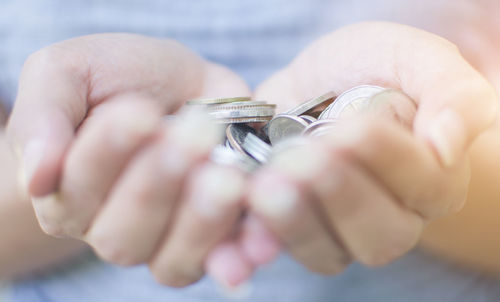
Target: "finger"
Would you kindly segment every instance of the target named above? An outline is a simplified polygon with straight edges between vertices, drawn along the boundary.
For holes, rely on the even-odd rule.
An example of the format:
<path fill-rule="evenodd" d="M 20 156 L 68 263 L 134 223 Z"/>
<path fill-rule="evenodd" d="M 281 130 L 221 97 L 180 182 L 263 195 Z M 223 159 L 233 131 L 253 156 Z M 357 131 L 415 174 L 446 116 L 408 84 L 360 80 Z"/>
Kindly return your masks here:
<path fill-rule="evenodd" d="M 153 103 L 136 96 L 119 97 L 96 110 L 82 127 L 79 135 L 68 154 L 64 172 L 65 176 L 61 183 L 57 198 L 50 198 L 34 199 L 33 203 L 37 216 L 41 219 L 44 230 L 53 235 L 68 235 L 79 238 L 87 228 L 94 215 L 120 173 L 123 167 L 142 144 L 153 136 L 160 121 L 161 114 Z"/>
<path fill-rule="evenodd" d="M 400 91 L 391 89 L 386 89 L 381 92 L 374 95 L 370 98 L 369 104 L 366 108 L 361 110 L 361 112 L 354 113 L 354 115 L 364 115 L 386 120 L 395 121 L 400 125 L 409 130 L 413 129 L 413 123 L 417 110 L 415 102 L 406 95 Z"/>
<path fill-rule="evenodd" d="M 206 269 L 208 274 L 221 285 L 230 288 L 235 288 L 250 278 L 256 268 L 245 256 L 239 245 L 234 241 L 227 241 L 219 244 L 208 254 L 206 261 Z"/>
<path fill-rule="evenodd" d="M 188 182 L 185 193 L 181 200 L 177 214 L 165 241 L 159 249 L 150 265 L 152 272 L 160 283 L 171 286 L 186 286 L 200 279 L 204 275 L 203 267 L 205 259 L 209 253 L 217 244 L 230 236 L 242 211 L 242 204 L 245 187 L 245 178 L 242 172 L 230 167 L 219 166 L 208 164 L 193 172 L 193 178 Z"/>
<path fill-rule="evenodd" d="M 270 262 L 277 257 L 282 246 L 278 240 L 263 223 L 263 222 L 252 214 L 250 214 L 245 219 L 242 224 L 238 242 L 241 251 L 246 259 L 247 259 L 256 267 L 264 265 Z"/>
<path fill-rule="evenodd" d="M 270 262 L 277 257 L 280 251 L 280 244 L 273 234 L 263 225 L 261 221 L 252 215 L 248 215 L 244 220 L 237 234 L 237 238 L 231 238 L 218 244 L 209 254 L 205 260 L 204 266 L 206 271 L 216 281 L 220 284 L 230 288 L 235 288 L 248 280 L 257 268 Z"/>
<path fill-rule="evenodd" d="M 173 112 L 187 99 L 195 97 L 202 93 L 207 79 L 213 80 L 214 68 L 207 64 L 199 57 L 178 43 L 168 40 L 162 40 L 127 34 L 100 34 L 77 38 L 52 45 L 30 56 L 25 65 L 20 80 L 18 96 L 9 123 L 8 131 L 10 140 L 23 160 L 26 185 L 33 196 L 40 197 L 55 191 L 61 176 L 64 155 L 74 137 L 75 130 L 85 118 L 89 110 L 116 95 L 134 93 L 155 99 L 165 112 Z M 243 85 L 236 75 L 225 72 L 225 80 Z"/>
<path fill-rule="evenodd" d="M 417 135 L 428 142 L 444 166 L 453 166 L 463 155 L 473 140 L 488 127 L 492 124 L 496 115 L 497 97 L 493 88 L 460 54 L 457 48 L 449 42 L 432 34 L 406 26 L 380 22 L 371 22 L 348 26 L 318 40 L 305 50 L 286 68 L 275 75 L 258 87 L 255 97 L 281 103 L 281 110 L 329 90 L 339 93 L 357 85 L 372 84 L 401 89 L 418 103 L 418 111 L 414 124 L 414 130 Z M 364 37 L 358 39 L 352 37 Z"/>
<path fill-rule="evenodd" d="M 313 184 L 313 189 L 326 215 L 336 231 L 338 236 L 354 259 L 370 266 L 378 266 L 386 264 L 401 256 L 411 249 L 416 244 L 424 225 L 424 221 L 418 214 L 408 210 L 392 197 L 390 193 L 384 190 L 376 180 L 371 177 L 361 168 L 343 158 L 333 157 L 328 167 L 328 172 Z"/>
<path fill-rule="evenodd" d="M 278 171 L 295 182 L 299 182 L 307 193 L 314 198 L 314 203 L 317 207 L 317 220 L 323 219 L 324 224 L 335 237 L 336 241 L 346 256 L 372 266 L 383 264 L 401 255 L 414 245 L 423 226 L 423 220 L 419 215 L 403 206 L 401 201 L 395 200 L 392 193 L 385 190 L 384 185 L 373 177 L 344 154 L 327 148 L 316 141 L 309 141 L 308 144 L 290 149 L 281 153 L 271 160 L 270 167 Z"/>
<path fill-rule="evenodd" d="M 374 177 L 405 206 L 418 213 L 426 219 L 433 219 L 461 209 L 466 199 L 470 175 L 469 165 L 467 160 L 448 169 L 443 169 L 431 150 L 419 141 L 414 139 L 412 133 L 391 121 L 381 119 L 374 117 L 364 116 L 353 120 L 338 124 L 330 134 L 321 138 L 320 144 L 328 145 L 329 150 L 334 153 L 356 162 L 367 170 Z"/>
<path fill-rule="evenodd" d="M 324 274 L 336 274 L 341 272 L 351 260 L 336 240 L 335 236 L 312 206 L 311 198 L 303 188 L 295 182 L 289 179 L 278 171 L 263 171 L 256 175 L 249 197 L 249 202 L 253 211 L 263 222 L 280 240 L 292 256 L 312 271 Z"/>
<path fill-rule="evenodd" d="M 147 262 L 151 258 L 158 247 L 172 219 L 185 179 L 198 163 L 206 160 L 211 149 L 220 141 L 222 133 L 218 126 L 212 123 L 207 117 L 196 112 L 185 112 L 175 120 L 168 123 L 163 127 L 162 134 L 144 148 L 133 158 L 117 180 L 107 198 L 107 202 L 103 205 L 84 238 L 104 260 L 121 265 L 133 265 Z M 203 137 L 200 137 L 200 129 L 203 129 Z"/>

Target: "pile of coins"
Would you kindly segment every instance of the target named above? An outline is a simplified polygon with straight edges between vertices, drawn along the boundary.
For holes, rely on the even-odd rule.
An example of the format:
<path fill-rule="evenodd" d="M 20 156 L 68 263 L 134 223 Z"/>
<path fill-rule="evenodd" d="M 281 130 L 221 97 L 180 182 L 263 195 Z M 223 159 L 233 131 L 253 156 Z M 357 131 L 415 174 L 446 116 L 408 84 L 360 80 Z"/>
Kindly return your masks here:
<path fill-rule="evenodd" d="M 186 105 L 203 107 L 216 122 L 226 124 L 225 142 L 215 148 L 212 154 L 212 160 L 218 163 L 236 165 L 249 173 L 268 161 L 273 152 L 273 148 L 286 141 L 300 136 L 320 136 L 331 131 L 338 119 L 352 115 L 369 109 L 374 105 L 375 96 L 388 90 L 379 86 L 364 85 L 355 87 L 337 96 L 334 92 L 329 92 L 305 102 L 283 113 L 275 115 L 276 104 L 269 104 L 263 101 L 255 101 L 248 97 L 221 98 L 215 99 L 198 99 L 189 101 Z"/>
<path fill-rule="evenodd" d="M 276 105 L 274 104 L 268 104 L 262 101 L 254 101 L 249 97 L 234 97 L 232 98 L 202 99 L 191 100 L 187 102 L 187 105 L 196 106 L 204 106 L 209 115 L 218 123 L 231 124 L 250 123 L 267 122 L 274 116 Z"/>

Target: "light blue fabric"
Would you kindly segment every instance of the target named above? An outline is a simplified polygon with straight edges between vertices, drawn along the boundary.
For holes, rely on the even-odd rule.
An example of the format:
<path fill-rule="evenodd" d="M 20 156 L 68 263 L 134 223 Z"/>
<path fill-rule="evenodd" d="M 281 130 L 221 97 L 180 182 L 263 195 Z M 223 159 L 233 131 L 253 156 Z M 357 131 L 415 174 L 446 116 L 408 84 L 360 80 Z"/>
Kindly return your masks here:
<path fill-rule="evenodd" d="M 453 302 L 479 302 L 500 301 L 500 283 L 497 279 L 457 268 L 445 262 L 419 252 L 414 251 L 402 259 L 386 267 L 377 269 L 369 269 L 356 264 L 351 266 L 342 275 L 335 277 L 324 277 L 310 273 L 284 255 L 279 260 L 260 270 L 253 280 L 253 290 L 251 296 L 241 301 L 272 302 L 282 301 L 291 302 Z M 163 287 L 155 283 L 145 266 L 126 269 L 101 263 L 90 256 L 80 262 L 66 268 L 38 278 L 15 285 L 12 291 L 12 301 L 17 302 L 78 302 L 82 301 L 103 302 L 162 301 L 202 302 L 231 301 L 221 294 L 210 279 L 205 279 L 194 285 L 182 290 Z"/>
<path fill-rule="evenodd" d="M 324 8 L 329 5 L 327 0 L 301 1 L 276 0 L 264 1 L 233 1 L 229 0 L 217 1 L 194 0 L 182 1 L 148 1 L 134 0 L 122 1 L 118 0 L 94 1 L 74 0 L 70 1 L 58 0 L 35 1 L 31 0 L 2 0 L 0 6 L 0 94 L 11 103 L 14 99 L 18 76 L 24 61 L 29 54 L 51 43 L 77 36 L 102 32 L 128 32 L 175 39 L 185 44 L 211 60 L 225 64 L 240 73 L 253 85 L 287 63 L 306 45 L 322 32 L 327 32 L 325 18 L 320 15 L 325 11 L 317 8 Z"/>
<path fill-rule="evenodd" d="M 0 5 L 0 98 L 13 103 L 19 74 L 28 54 L 53 42 L 81 35 L 102 32 L 129 32 L 176 39 L 194 49 L 207 58 L 226 65 L 238 72 L 253 86 L 286 64 L 305 46 L 319 36 L 341 25 L 365 19 L 382 19 L 412 23 L 412 16 L 419 12 L 392 13 L 406 1 L 386 0 L 367 0 L 339 1 L 317 0 L 194 0 L 173 1 L 149 0 L 43 0 L 1 0 Z M 339 277 L 322 277 L 308 272 L 285 256 L 259 272 L 253 280 L 254 292 L 248 301 L 321 302 L 325 301 L 354 302 L 424 301 L 457 302 L 500 301 L 499 280 L 458 268 L 416 251 L 383 269 L 367 269 L 355 264 Z M 36 278 L 14 284 L 10 298 L 15 302 L 75 302 L 184 301 L 188 302 L 225 301 L 218 293 L 209 279 L 183 290 L 170 289 L 155 284 L 146 267 L 120 268 L 104 264 L 89 256 L 81 261 Z M 421 12 L 432 22 L 431 12 Z M 444 0 L 437 0 L 432 3 L 440 3 Z"/>
<path fill-rule="evenodd" d="M 405 1 L 395 0 L 201 0 L 70 0 L 0 0 L 0 98 L 10 104 L 14 102 L 18 79 L 23 63 L 29 54 L 52 43 L 77 36 L 102 32 L 127 32 L 175 39 L 194 49 L 207 58 L 226 65 L 238 72 L 253 86 L 287 63 L 305 46 L 319 36 L 341 26 L 355 22 L 379 19 L 416 25 L 426 28 L 442 20 L 439 12 L 443 5 L 456 6 L 469 0 L 448 0 L 420 0 L 426 4 L 405 7 Z M 420 20 L 426 20 L 424 25 Z"/>

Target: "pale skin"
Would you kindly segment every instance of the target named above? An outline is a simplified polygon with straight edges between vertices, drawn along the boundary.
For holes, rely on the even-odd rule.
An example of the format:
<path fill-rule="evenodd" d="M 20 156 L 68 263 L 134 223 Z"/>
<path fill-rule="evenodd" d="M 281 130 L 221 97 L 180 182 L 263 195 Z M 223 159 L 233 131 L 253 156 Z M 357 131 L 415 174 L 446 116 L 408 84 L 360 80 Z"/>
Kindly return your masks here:
<path fill-rule="evenodd" d="M 432 35 L 404 27 L 384 24 L 352 26 L 324 38 L 309 48 L 288 68 L 260 86 L 256 94 L 271 101 L 290 100 L 297 102 L 327 90 L 341 91 L 358 84 L 372 83 L 402 89 L 420 105 L 412 132 L 385 121 L 367 118 L 357 122 L 342 140 L 330 138 L 315 142 L 315 151 L 308 149 L 299 152 L 322 152 L 328 160 L 323 169 L 339 171 L 341 183 L 352 184 L 341 187 L 318 184 L 318 176 L 326 172 L 319 170 L 299 174 L 280 164 L 267 166 L 250 182 L 249 207 L 280 240 L 297 260 L 313 270 L 328 274 L 337 273 L 353 259 L 369 265 L 384 264 L 403 254 L 415 244 L 426 221 L 449 213 L 448 208 L 460 208 L 466 192 L 468 177 L 467 162 L 464 158 L 468 147 L 493 121 L 496 104 L 496 96 L 491 86 L 467 64 L 451 44 Z M 133 97 L 123 86 L 103 85 L 109 91 L 99 91 L 99 85 L 92 81 L 97 92 L 83 94 L 76 88 L 56 92 L 77 99 L 69 108 L 62 106 L 57 95 L 51 95 L 39 110 L 46 110 L 45 104 L 58 109 L 43 113 L 57 117 L 58 136 L 67 139 L 47 152 L 51 155 L 27 170 L 28 187 L 33 196 L 43 196 L 54 191 L 58 181 L 60 195 L 33 201 L 43 228 L 52 235 L 69 235 L 83 239 L 92 245 L 105 260 L 124 265 L 149 262 L 159 282 L 179 287 L 195 281 L 203 274 L 203 261 L 211 249 L 230 232 L 239 213 L 242 194 L 232 193 L 222 209 L 223 215 L 207 216 L 204 225 L 221 230 L 217 235 L 212 231 L 206 236 L 200 236 L 201 228 L 182 218 L 201 214 L 191 205 L 203 173 L 221 173 L 245 180 L 235 171 L 220 167 L 208 167 L 202 163 L 204 154 L 192 154 L 182 175 L 164 175 L 165 171 L 155 171 L 159 150 L 169 143 L 169 127 L 126 124 L 138 111 L 153 121 L 161 116 L 156 113 L 172 110 L 180 100 L 195 96 L 244 93 L 246 88 L 236 76 L 224 70 L 222 75 L 216 67 L 210 79 L 219 77 L 230 83 L 211 91 L 212 81 L 201 79 L 198 89 L 190 87 L 188 91 L 174 92 L 156 81 L 136 86 Z M 409 35 L 408 43 L 425 53 L 431 51 L 438 59 L 433 61 L 423 54 L 418 62 L 438 67 L 435 76 L 450 86 L 444 93 L 430 87 L 435 80 L 412 68 L 406 60 L 394 61 L 392 40 L 387 41 L 388 52 L 381 52 L 379 60 L 373 60 L 373 54 L 364 52 L 354 39 L 344 58 L 357 49 L 357 64 L 343 66 L 347 61 L 336 61 L 328 56 L 328 47 L 346 41 L 346 37 L 370 36 L 372 29 L 392 33 L 391 38 L 398 37 L 398 46 Z M 36 120 L 27 106 L 37 106 L 29 97 L 45 87 L 42 82 L 37 88 L 27 84 L 11 124 L 11 137 L 23 150 L 31 138 L 44 135 L 20 125 L 23 119 Z M 272 211 L 261 206 L 258 190 L 265 190 L 264 180 L 278 183 L 299 195 L 286 217 L 274 217 Z M 165 192 L 165 182 L 155 184 L 153 179 L 172 177 L 185 185 L 180 202 L 183 206 L 175 214 L 176 220 L 167 239 L 163 235 L 168 221 L 151 219 L 153 213 L 170 211 L 157 201 L 168 199 L 173 203 L 172 192 Z M 428 125 L 445 107 L 458 115 L 452 115 L 453 128 L 465 129 L 464 133 L 449 133 L 451 150 L 435 144 Z M 22 81 L 29 83 L 31 73 L 43 67 L 55 76 L 61 72 L 78 70 L 78 66 L 57 66 L 53 70 L 50 51 L 67 51 L 78 45 L 78 39 L 63 47 L 33 56 L 28 64 Z M 114 134 L 111 124 L 116 125 L 135 143 L 121 148 L 121 154 L 103 152 L 99 133 Z M 327 224 L 318 224 L 318 219 L 312 211 L 300 226 L 295 222 L 293 212 L 309 208 L 310 203 L 304 203 L 310 191 L 319 197 L 312 205 L 326 208 Z M 404 168 L 413 172 L 407 183 L 398 181 L 402 171 L 396 166 L 389 170 L 393 150 L 406 150 L 407 161 L 414 166 Z M 114 159 L 115 174 L 99 176 L 94 182 L 96 171 L 85 171 L 89 163 L 104 163 Z M 348 221 L 334 215 L 341 209 L 351 211 L 342 204 L 354 200 L 361 200 L 356 213 L 360 218 Z M 382 205 L 379 215 L 365 225 L 365 213 L 373 213 L 364 197 L 355 194 L 366 194 Z M 189 246 L 182 246 L 175 238 L 207 238 L 200 255 L 190 255 L 188 251 L 201 246 L 187 240 Z M 153 201 L 139 203 L 144 184 L 153 192 Z M 91 107 L 96 110 L 79 130 L 75 139 L 72 133 Z M 126 223 L 131 219 L 147 222 L 134 234 Z M 381 242 L 374 243 L 364 236 L 366 229 L 374 230 L 376 236 L 383 235 Z M 68 84 L 83 90 L 82 79 L 77 72 Z M 147 183 L 136 184 L 138 179 L 144 179 L 145 171 L 157 174 Z M 114 199 L 120 200 L 120 217 L 113 214 Z M 337 233 L 334 241 L 329 235 L 333 230 L 324 227 L 334 224 Z M 397 77 L 388 66 L 397 67 L 405 77 Z M 377 152 L 360 153 L 359 145 Z M 225 272 L 222 268 L 214 273 L 224 280 Z M 98 155 L 84 150 L 95 150 L 95 145 L 101 148 Z M 300 75 L 313 75 L 315 80 L 301 79 Z M 106 80 L 106 67 L 97 82 Z M 445 188 L 444 193 L 432 190 L 432 186 Z M 464 83 L 460 91 L 453 90 L 457 83 Z M 416 182 L 427 185 L 409 190 Z M 318 60 L 333 67 L 327 69 L 323 64 L 312 64 Z M 380 161 L 380 154 L 387 154 L 387 162 Z M 64 205 L 56 209 L 57 202 L 62 197 Z M 297 236 L 297 227 L 308 232 Z M 380 140 L 387 141 L 381 148 L 376 148 Z M 206 70 L 211 68 L 195 66 L 193 70 Z M 171 98 L 162 98 L 167 88 Z M 96 211 L 82 211 L 83 201 L 86 209 L 92 208 Z M 97 189 L 89 192 L 84 189 L 90 186 Z M 90 95 L 90 99 L 82 100 L 82 95 Z M 155 93 L 143 94 L 144 88 Z M 71 177 L 71 171 L 78 171 L 78 175 Z M 233 87 L 234 91 L 226 91 L 224 87 Z M 115 123 L 104 122 L 115 117 Z M 170 79 L 168 74 L 160 74 L 163 78 Z M 67 151 L 67 143 L 75 141 Z M 312 238 L 308 243 L 299 239 Z M 152 242 L 143 242 L 146 236 Z"/>
<path fill-rule="evenodd" d="M 47 235 L 40 229 L 28 197 L 24 194 L 18 183 L 15 159 L 6 141 L 3 126 L 1 124 L 0 135 L 0 165 L 2 169 L 0 175 L 0 236 L 2 244 L 0 251 L 0 280 L 25 277 L 30 275 L 34 272 L 43 270 L 58 264 L 79 254 L 86 249 L 84 244 L 74 240 L 60 240 Z"/>
<path fill-rule="evenodd" d="M 416 243 L 425 225 L 442 215 L 450 215 L 460 208 L 467 195 L 468 183 L 471 176 L 484 175 L 485 161 L 497 161 L 494 155 L 485 160 L 485 154 L 491 154 L 483 138 L 473 146 L 472 168 L 467 161 L 468 153 L 458 154 L 432 142 L 434 137 L 441 141 L 446 136 L 450 143 L 465 151 L 472 140 L 462 136 L 471 131 L 458 123 L 452 126 L 454 118 L 444 118 L 448 133 L 444 136 L 434 133 L 426 137 L 425 132 L 433 128 L 432 123 L 441 119 L 431 112 L 445 107 L 446 99 L 451 99 L 456 111 L 467 102 L 476 109 L 483 92 L 490 96 L 490 108 L 477 115 L 469 109 L 461 118 L 470 122 L 478 118 L 489 116 L 491 125 L 496 117 L 495 105 L 496 97 L 492 87 L 482 79 L 480 84 L 467 76 L 477 73 L 468 67 L 469 73 L 455 69 L 465 67 L 461 55 L 443 40 L 402 29 L 404 34 L 397 29 L 371 23 L 371 28 L 359 25 L 331 34 L 312 45 L 284 70 L 278 73 L 256 90 L 258 98 L 277 100 L 301 100 L 313 96 L 326 87 L 339 86 L 339 90 L 368 82 L 401 89 L 416 101 L 418 108 L 411 132 L 406 132 L 382 119 L 361 118 L 347 123 L 329 138 L 318 140 L 314 146 L 288 155 L 291 163 L 302 162 L 307 167 L 316 166 L 317 170 L 306 168 L 302 170 L 280 161 L 265 168 L 254 180 L 254 191 L 249 200 L 253 208 L 278 237 L 292 255 L 312 270 L 328 274 L 339 272 L 353 259 L 370 266 L 383 265 L 402 255 Z M 461 237 L 460 219 L 449 225 L 438 221 L 424 240 L 425 245 L 451 256 L 457 260 L 494 271 L 498 264 L 492 265 L 498 259 L 482 234 L 478 234 L 479 227 L 465 230 L 479 237 Z M 486 210 L 485 204 L 493 205 L 488 210 L 494 209 L 498 195 L 492 195 L 486 202 L 483 188 L 495 187 L 494 178 L 475 178 L 469 200 Z M 252 271 L 252 265 L 245 264 L 244 258 L 234 252 L 233 259 L 240 259 L 240 266 Z M 469 206 L 467 219 L 481 211 L 478 207 Z M 319 202 L 322 214 L 309 221 L 303 217 L 313 217 L 318 210 L 314 206 Z M 213 268 L 218 276 L 233 277 L 229 272 Z M 471 94 L 462 90 L 464 86 L 482 88 Z M 461 244 L 473 240 L 476 246 L 463 250 Z M 395 49 L 409 56 L 402 56 L 391 54 Z M 487 258 L 475 259 L 471 250 Z M 276 206 L 280 195 L 288 197 Z M 440 89 L 448 80 L 450 84 L 449 89 Z M 352 38 L 359 35 L 365 37 L 358 42 Z M 481 215 L 477 215 L 474 221 L 480 225 Z M 428 75 L 424 78 L 418 78 L 421 71 Z M 350 55 L 357 59 L 343 61 Z M 419 36 L 427 42 L 418 43 Z M 316 164 L 317 157 L 321 158 L 321 164 Z M 368 37 L 375 37 L 372 45 Z M 406 45 L 404 37 L 410 37 Z M 338 55 L 331 58 L 332 51 Z M 420 87 L 413 92 L 411 87 Z M 278 210 L 268 206 L 275 205 Z"/>
<path fill-rule="evenodd" d="M 41 51 L 29 58 L 21 78 L 19 95 L 9 123 L 11 141 L 21 147 L 26 185 L 34 200 L 33 204 L 42 228 L 49 234 L 57 236 L 65 235 L 82 239 L 92 246 L 102 258 L 117 264 L 130 265 L 148 262 L 159 282 L 175 286 L 181 286 L 204 275 L 200 268 L 209 249 L 230 232 L 238 217 L 244 177 L 240 170 L 208 164 L 207 157 L 212 146 L 217 143 L 218 133 L 210 123 L 200 121 L 195 114 L 184 114 L 183 118 L 169 122 L 162 121 L 162 116 L 176 111 L 184 100 L 207 96 L 248 95 L 249 91 L 243 81 L 226 69 L 203 60 L 178 43 L 122 34 L 118 35 L 99 35 L 70 40 Z M 197 213 L 194 206 L 196 196 L 205 196 L 208 202 L 217 201 L 220 208 L 218 213 Z M 233 180 L 232 192 L 221 192 L 222 183 L 214 183 L 208 187 L 190 185 L 199 182 L 198 177 Z M 198 237 L 198 227 L 202 231 L 212 230 L 209 235 L 193 242 L 179 253 L 179 241 L 184 244 L 186 238 Z M 30 96 L 38 89 L 53 91 L 41 103 Z M 178 261 L 179 256 L 187 255 L 186 251 L 198 251 L 188 262 Z M 29 116 L 37 120 L 31 129 L 24 127 L 22 121 Z M 108 65 L 109 58 L 124 64 Z M 174 216 L 178 220 L 175 225 L 183 225 L 178 231 L 173 224 Z M 38 77 L 39 73 L 49 74 L 54 78 Z M 41 139 L 26 143 L 32 135 Z M 30 159 L 30 153 L 43 157 Z M 213 209 L 216 203 L 204 207 Z M 58 195 L 52 194 L 57 185 Z M 73 134 L 78 125 L 77 136 Z M 54 80 L 61 85 L 52 85 Z M 200 219 L 191 219 L 196 214 Z M 40 114 L 42 106 L 46 112 Z"/>

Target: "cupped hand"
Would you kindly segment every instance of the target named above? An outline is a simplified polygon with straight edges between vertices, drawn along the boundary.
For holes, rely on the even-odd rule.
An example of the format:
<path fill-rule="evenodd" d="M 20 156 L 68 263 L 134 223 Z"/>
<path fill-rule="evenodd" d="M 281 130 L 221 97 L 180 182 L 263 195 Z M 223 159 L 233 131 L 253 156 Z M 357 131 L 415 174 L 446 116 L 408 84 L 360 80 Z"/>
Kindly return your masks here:
<path fill-rule="evenodd" d="M 340 122 L 328 135 L 308 139 L 308 143 L 300 147 L 290 149 L 277 156 L 254 176 L 248 199 L 251 212 L 297 260 L 313 271 L 325 274 L 339 274 L 352 260 L 371 266 L 384 265 L 404 254 L 416 244 L 422 230 L 428 221 L 459 210 L 463 205 L 466 198 L 470 176 L 468 157 L 468 149 L 475 139 L 492 124 L 496 115 L 497 97 L 493 88 L 461 55 L 456 46 L 438 36 L 407 26 L 378 22 L 355 24 L 334 32 L 318 40 L 306 49 L 287 67 L 277 73 L 257 88 L 254 97 L 278 104 L 280 112 L 293 107 L 303 101 L 330 91 L 340 93 L 358 85 L 371 84 L 400 90 L 405 94 L 389 93 L 383 96 L 393 108 L 409 103 L 416 107 L 415 117 L 406 124 L 395 121 L 393 117 L 366 113 Z M 256 266 L 244 261 L 245 247 L 259 240 L 251 239 L 238 242 L 239 252 L 232 253 L 233 268 L 246 265 L 248 277 Z M 213 269 L 218 278 L 227 283 L 235 273 L 229 269 Z M 259 259 L 263 264 L 270 259 Z"/>
<path fill-rule="evenodd" d="M 115 264 L 130 265 L 147 262 L 157 279 L 164 284 L 182 286 L 198 280 L 203 275 L 203 261 L 211 248 L 230 233 L 239 215 L 245 180 L 243 173 L 231 168 L 213 165 L 208 160 L 208 154 L 219 139 L 219 129 L 198 114 L 187 112 L 172 120 L 164 121 L 163 116 L 177 111 L 188 98 L 249 95 L 248 88 L 240 78 L 225 68 L 206 61 L 176 42 L 126 34 L 101 34 L 68 40 L 40 50 L 28 58 L 20 79 L 18 96 L 8 126 L 9 138 L 21 159 L 25 183 L 41 226 L 47 234 L 79 238 L 89 243 L 102 258 Z M 232 180 L 229 189 L 221 179 Z"/>

